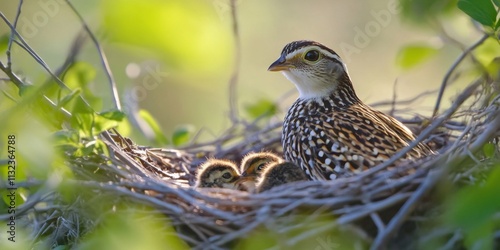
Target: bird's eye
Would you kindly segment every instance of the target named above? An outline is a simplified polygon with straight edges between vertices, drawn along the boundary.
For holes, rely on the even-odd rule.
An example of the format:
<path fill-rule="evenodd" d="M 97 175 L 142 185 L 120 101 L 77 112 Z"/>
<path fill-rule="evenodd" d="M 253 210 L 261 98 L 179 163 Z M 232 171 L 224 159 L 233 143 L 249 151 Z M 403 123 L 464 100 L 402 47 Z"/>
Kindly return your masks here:
<path fill-rule="evenodd" d="M 266 163 L 261 163 L 263 164 L 258 165 L 257 170 L 260 171 L 264 168 L 265 164 Z"/>
<path fill-rule="evenodd" d="M 233 176 L 229 173 L 227 172 L 223 174 L 222 177 L 226 179 L 229 179 Z"/>
<path fill-rule="evenodd" d="M 311 62 L 314 62 L 318 60 L 320 56 L 320 53 L 316 50 L 311 50 L 309 51 L 305 54 L 304 59 Z"/>

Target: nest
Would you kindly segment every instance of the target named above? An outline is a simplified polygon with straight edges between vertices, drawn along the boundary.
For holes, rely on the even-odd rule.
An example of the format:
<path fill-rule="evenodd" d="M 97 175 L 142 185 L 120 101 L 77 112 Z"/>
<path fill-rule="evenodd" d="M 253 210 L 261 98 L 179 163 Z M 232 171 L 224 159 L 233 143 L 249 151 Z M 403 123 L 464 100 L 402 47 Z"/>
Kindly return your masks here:
<path fill-rule="evenodd" d="M 220 189 L 196 189 L 192 187 L 197 166 L 210 157 L 229 159 L 237 161 L 248 152 L 268 151 L 281 152 L 280 138 L 281 122 L 275 122 L 263 128 L 247 124 L 237 124 L 217 141 L 189 146 L 181 149 L 169 149 L 141 146 L 111 130 L 101 134 L 100 139 L 106 143 L 110 156 L 98 155 L 94 158 L 82 159 L 72 156 L 70 164 L 77 177 L 72 183 L 79 186 L 128 199 L 133 202 L 148 204 L 169 217 L 175 227 L 178 236 L 196 249 L 223 249 L 233 247 L 235 243 L 259 229 L 266 229 L 283 234 L 294 232 L 275 246 L 280 248 L 295 246 L 304 239 L 339 230 L 355 236 L 362 246 L 371 246 L 373 250 L 384 247 L 395 248 L 406 247 L 418 240 L 402 243 L 400 239 L 407 239 L 401 231 L 417 215 L 425 219 L 427 215 L 420 211 L 439 208 L 429 193 L 436 185 L 438 181 L 445 180 L 456 183 L 461 181 L 471 183 L 472 169 L 462 163 L 469 158 L 487 142 L 496 142 L 500 125 L 500 101 L 489 85 L 491 80 L 479 79 L 466 88 L 454 101 L 451 107 L 435 118 L 416 117 L 402 121 L 419 135 L 416 141 L 386 162 L 356 176 L 332 181 L 310 181 L 284 185 L 260 194 L 251 194 L 240 191 Z M 439 155 L 415 161 L 401 163 L 395 167 L 389 167 L 407 151 L 421 141 L 428 143 Z M 46 223 L 38 223 L 35 231 L 52 232 L 54 244 L 63 237 L 69 238 L 75 230 L 48 230 L 48 225 L 61 229 L 69 226 L 49 219 L 54 214 L 46 211 L 42 214 Z M 453 237 L 454 231 L 450 229 L 444 234 L 450 240 L 461 241 Z M 295 231 L 301 225 L 308 230 Z M 315 241 L 320 246 L 322 241 Z"/>

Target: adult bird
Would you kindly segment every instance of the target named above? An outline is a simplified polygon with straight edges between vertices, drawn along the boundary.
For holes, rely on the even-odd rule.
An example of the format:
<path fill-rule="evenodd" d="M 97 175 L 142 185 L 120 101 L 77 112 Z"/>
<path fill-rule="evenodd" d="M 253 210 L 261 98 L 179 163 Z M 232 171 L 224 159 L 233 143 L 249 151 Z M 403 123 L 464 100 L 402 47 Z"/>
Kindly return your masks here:
<path fill-rule="evenodd" d="M 278 60 L 270 65 L 268 71 L 281 71 L 287 79 L 294 83 L 299 93 L 299 97 L 288 110 L 283 124 L 282 139 L 285 160 L 298 164 L 312 179 L 323 180 L 335 179 L 353 175 L 385 161 L 415 139 L 413 133 L 404 125 L 394 118 L 372 108 L 361 101 L 355 92 L 345 64 L 336 52 L 317 42 L 304 40 L 291 42 L 284 47 Z M 424 143 L 420 143 L 405 155 L 402 159 L 413 159 L 434 153 Z"/>

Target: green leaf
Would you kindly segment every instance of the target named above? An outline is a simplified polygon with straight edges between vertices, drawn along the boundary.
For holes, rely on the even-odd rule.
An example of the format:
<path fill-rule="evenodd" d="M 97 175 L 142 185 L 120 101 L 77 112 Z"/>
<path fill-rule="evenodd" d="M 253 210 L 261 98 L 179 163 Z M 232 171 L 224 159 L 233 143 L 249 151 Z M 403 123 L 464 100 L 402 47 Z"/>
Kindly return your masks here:
<path fill-rule="evenodd" d="M 245 109 L 246 111 L 253 119 L 258 118 L 264 116 L 266 117 L 274 115 L 278 109 L 277 105 L 272 101 L 267 99 L 261 99 L 256 102 L 256 103 L 248 105 L 246 105 Z"/>
<path fill-rule="evenodd" d="M 110 119 L 106 117 L 96 114 L 94 118 L 93 129 L 93 134 L 97 134 L 112 128 L 117 127 L 120 120 L 117 121 L 117 120 Z"/>
<path fill-rule="evenodd" d="M 77 133 L 73 130 L 59 130 L 61 131 L 57 131 L 51 136 L 53 137 L 54 145 L 59 146 L 65 145 L 69 145 L 76 146 L 79 142 L 79 138 L 78 133 Z"/>
<path fill-rule="evenodd" d="M 168 142 L 167 138 L 166 138 L 156 120 L 149 112 L 143 109 L 139 110 L 138 115 L 143 121 L 147 123 L 148 126 L 150 127 L 154 134 L 154 140 L 158 143 L 162 145 L 167 144 Z"/>
<path fill-rule="evenodd" d="M 491 0 L 459 0 L 457 4 L 459 9 L 461 10 L 478 22 L 495 30 L 495 27 L 497 12 Z"/>
<path fill-rule="evenodd" d="M 195 131 L 194 126 L 190 125 L 185 125 L 178 127 L 174 132 L 172 136 L 172 142 L 174 145 L 175 146 L 179 146 L 184 144 L 188 142 L 191 138 L 191 136 L 194 132 Z"/>
<path fill-rule="evenodd" d="M 99 115 L 107 119 L 117 121 L 122 121 L 126 116 L 127 115 L 123 112 L 116 110 L 111 110 L 113 111 L 108 111 L 100 112 Z"/>
<path fill-rule="evenodd" d="M 429 59 L 439 51 L 439 49 L 435 47 L 427 45 L 409 45 L 402 48 L 398 53 L 396 60 L 396 64 L 400 66 L 401 68 L 405 69 L 409 69 L 414 67 L 424 62 Z"/>
<path fill-rule="evenodd" d="M 492 143 L 487 143 L 483 145 L 483 152 L 486 157 L 490 158 L 494 156 L 496 151 L 496 148 L 494 144 Z"/>
<path fill-rule="evenodd" d="M 480 186 L 475 186 L 467 187 L 459 191 L 449 202 L 447 212 L 445 215 L 450 224 L 461 228 L 466 233 L 466 244 L 469 248 L 477 242 L 489 245 L 492 239 L 488 236 L 492 235 L 493 226 L 495 215 L 500 209 L 500 199 L 498 199 L 498 190 L 500 190 L 500 165 L 492 166 L 492 171 L 484 184 Z"/>
<path fill-rule="evenodd" d="M 11 34 L 8 33 L 4 34 L 4 35 L 0 37 L 0 53 L 4 53 L 7 49 L 8 48 L 8 44 L 10 36 L 10 35 Z"/>
<path fill-rule="evenodd" d="M 78 88 L 74 90 L 69 94 L 67 95 L 62 99 L 58 102 L 57 106 L 60 107 L 65 107 L 67 103 L 68 103 L 81 93 L 81 89 L 79 88 Z"/>
<path fill-rule="evenodd" d="M 493 2 L 496 6 L 500 8 L 500 0 L 493 0 Z"/>
<path fill-rule="evenodd" d="M 123 119 L 124 115 L 117 111 L 111 112 L 105 112 L 104 115 L 93 113 L 95 112 L 89 112 L 85 113 L 81 112 L 73 114 L 72 119 L 72 124 L 73 128 L 78 129 L 80 136 L 89 138 L 94 136 L 102 132 L 107 130 L 118 126 L 119 122 Z"/>
<path fill-rule="evenodd" d="M 486 70 L 490 76 L 494 81 L 494 83 L 492 83 L 498 86 L 496 86 L 494 87 L 498 87 L 499 82 L 500 84 L 500 57 L 496 57 L 486 66 Z M 494 97 L 495 96 L 491 97 L 494 98 Z M 498 89 L 500 89 L 499 87 Z"/>
<path fill-rule="evenodd" d="M 92 129 L 92 125 L 94 121 L 94 115 L 91 113 L 73 113 L 73 115 L 71 119 L 72 127 L 78 130 L 80 136 L 83 137 L 91 137 L 93 136 Z"/>
<path fill-rule="evenodd" d="M 63 78 L 64 82 L 68 85 L 69 88 L 85 87 L 89 83 L 95 79 L 96 74 L 96 70 L 92 65 L 85 62 L 76 62 L 68 69 Z"/>
<path fill-rule="evenodd" d="M 76 98 L 78 99 L 75 99 L 75 103 L 72 108 L 71 113 L 94 113 L 94 110 L 86 103 L 80 98 Z"/>

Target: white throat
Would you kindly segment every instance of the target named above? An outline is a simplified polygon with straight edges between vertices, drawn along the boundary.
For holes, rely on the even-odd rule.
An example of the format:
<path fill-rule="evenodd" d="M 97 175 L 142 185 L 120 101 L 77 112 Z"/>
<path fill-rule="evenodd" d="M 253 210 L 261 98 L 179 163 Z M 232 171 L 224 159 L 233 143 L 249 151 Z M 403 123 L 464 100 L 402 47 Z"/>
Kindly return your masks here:
<path fill-rule="evenodd" d="M 293 73 L 288 70 L 281 71 L 285 77 L 290 81 L 294 83 L 299 93 L 299 99 L 307 100 L 308 99 L 319 99 L 330 95 L 336 88 L 338 84 L 335 82 L 325 82 L 325 79 L 312 78 L 312 77 L 295 72 Z"/>

